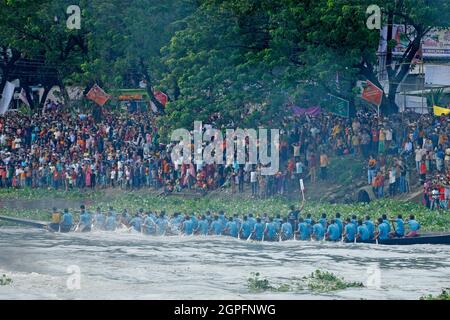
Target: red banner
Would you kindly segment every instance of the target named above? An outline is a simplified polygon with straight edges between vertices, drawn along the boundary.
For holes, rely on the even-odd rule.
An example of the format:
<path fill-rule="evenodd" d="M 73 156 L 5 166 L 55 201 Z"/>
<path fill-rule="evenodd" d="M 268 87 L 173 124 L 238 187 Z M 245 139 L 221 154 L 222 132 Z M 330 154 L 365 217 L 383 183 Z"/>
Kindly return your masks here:
<path fill-rule="evenodd" d="M 111 98 L 111 96 L 107 94 L 96 84 L 90 89 L 90 90 L 86 96 L 89 99 L 93 101 L 99 105 L 102 106 Z"/>
<path fill-rule="evenodd" d="M 380 106 L 382 101 L 383 95 L 383 90 L 378 87 L 368 80 L 366 82 L 366 86 L 363 91 L 362 94 L 362 98 L 365 100 L 378 106 Z"/>
<path fill-rule="evenodd" d="M 168 96 L 165 94 L 159 91 L 155 91 L 154 94 L 155 98 L 165 107 L 168 101 Z"/>

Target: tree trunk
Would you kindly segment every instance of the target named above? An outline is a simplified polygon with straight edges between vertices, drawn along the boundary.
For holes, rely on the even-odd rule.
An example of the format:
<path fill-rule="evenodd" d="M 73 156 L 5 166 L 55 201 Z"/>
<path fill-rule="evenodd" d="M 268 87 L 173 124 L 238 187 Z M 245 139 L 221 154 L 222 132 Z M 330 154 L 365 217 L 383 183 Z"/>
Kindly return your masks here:
<path fill-rule="evenodd" d="M 44 90 L 43 95 L 39 104 L 39 108 L 42 109 L 43 109 L 45 105 L 45 100 L 46 102 L 49 92 L 50 92 L 53 85 L 47 84 L 48 85 L 44 85 Z"/>

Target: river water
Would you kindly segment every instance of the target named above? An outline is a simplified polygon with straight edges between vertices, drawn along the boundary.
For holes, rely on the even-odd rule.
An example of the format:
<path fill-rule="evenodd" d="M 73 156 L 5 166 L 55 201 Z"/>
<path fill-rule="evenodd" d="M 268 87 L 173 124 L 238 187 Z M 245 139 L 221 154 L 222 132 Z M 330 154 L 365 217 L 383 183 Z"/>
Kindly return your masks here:
<path fill-rule="evenodd" d="M 0 299 L 220 299 L 409 299 L 418 299 L 421 295 L 440 292 L 442 288 L 450 287 L 450 246 L 439 245 L 393 246 L 288 241 L 284 243 L 256 243 L 221 237 L 147 237 L 139 234 L 95 232 L 88 234 L 54 234 L 41 230 L 4 227 L 0 229 L 0 274 L 6 274 L 14 280 L 11 286 L 0 286 Z M 315 293 L 307 290 L 279 293 L 273 292 L 251 293 L 246 284 L 252 272 L 259 272 L 273 284 L 290 283 L 293 277 L 303 277 L 318 269 L 327 270 L 349 281 L 358 281 L 366 284 L 365 288 L 352 288 L 325 294 Z M 80 276 L 79 288 L 77 288 L 78 267 Z"/>

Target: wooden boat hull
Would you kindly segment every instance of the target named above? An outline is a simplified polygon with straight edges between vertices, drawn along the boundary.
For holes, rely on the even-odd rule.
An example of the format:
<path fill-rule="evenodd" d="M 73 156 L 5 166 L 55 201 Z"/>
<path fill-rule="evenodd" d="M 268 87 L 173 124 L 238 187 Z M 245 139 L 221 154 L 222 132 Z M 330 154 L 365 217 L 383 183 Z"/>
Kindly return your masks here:
<path fill-rule="evenodd" d="M 385 245 L 405 245 L 428 244 L 450 244 L 450 232 L 448 233 L 433 233 L 418 235 L 420 236 L 405 238 L 407 237 L 400 238 L 396 238 L 381 240 L 378 241 L 378 244 Z M 366 241 L 363 243 L 376 243 L 375 239 L 374 240 Z"/>
<path fill-rule="evenodd" d="M 47 228 L 49 224 L 48 222 L 38 221 L 25 219 L 17 218 L 6 216 L 0 216 L 0 220 L 2 220 L 8 222 L 16 223 L 18 224 L 25 225 L 37 228 Z"/>

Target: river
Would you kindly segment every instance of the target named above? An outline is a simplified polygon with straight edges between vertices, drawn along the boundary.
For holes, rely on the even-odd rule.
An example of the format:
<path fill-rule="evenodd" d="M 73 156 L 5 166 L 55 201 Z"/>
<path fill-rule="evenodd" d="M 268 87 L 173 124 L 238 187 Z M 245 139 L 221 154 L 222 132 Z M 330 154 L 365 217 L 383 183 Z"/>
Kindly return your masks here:
<path fill-rule="evenodd" d="M 421 295 L 440 292 L 442 288 L 450 287 L 450 245 L 387 246 L 363 244 L 322 243 L 290 241 L 283 243 L 256 243 L 221 237 L 148 237 L 138 234 L 95 232 L 87 234 L 53 234 L 42 230 L 4 227 L 0 231 L 0 274 L 6 274 L 14 280 L 10 286 L 0 286 L 0 299 L 220 299 L 409 299 L 418 299 Z M 289 283 L 293 277 L 305 276 L 317 269 L 327 270 L 349 281 L 358 281 L 366 284 L 365 288 L 351 288 L 324 294 L 316 293 L 306 290 L 279 293 L 275 292 L 252 293 L 248 290 L 247 281 L 252 272 L 258 272 L 272 283 Z M 76 276 L 79 270 L 79 288 Z"/>

